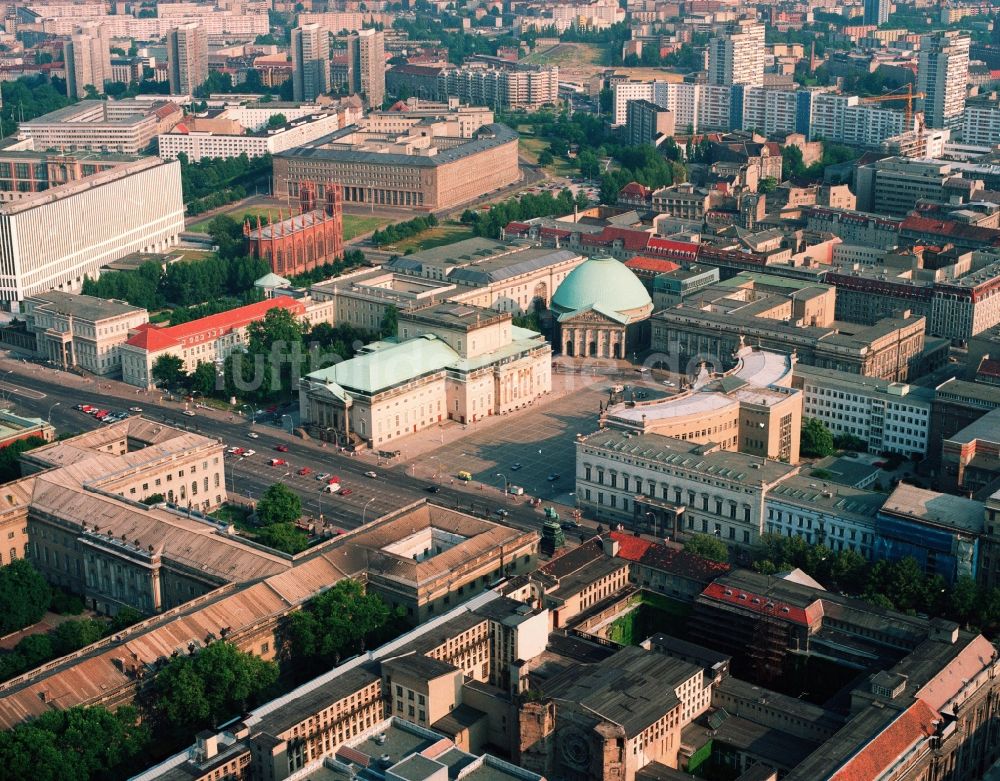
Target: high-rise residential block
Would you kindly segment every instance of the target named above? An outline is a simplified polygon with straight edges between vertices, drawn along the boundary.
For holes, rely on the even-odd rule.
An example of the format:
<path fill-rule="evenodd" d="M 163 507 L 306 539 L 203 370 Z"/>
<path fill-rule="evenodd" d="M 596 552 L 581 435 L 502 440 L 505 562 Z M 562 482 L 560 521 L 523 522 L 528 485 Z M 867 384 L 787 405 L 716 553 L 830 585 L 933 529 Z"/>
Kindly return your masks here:
<path fill-rule="evenodd" d="M 170 89 L 172 94 L 191 94 L 205 83 L 208 77 L 208 47 L 206 30 L 199 23 L 189 22 L 169 31 L 167 35 L 167 54 Z"/>
<path fill-rule="evenodd" d="M 863 21 L 865 25 L 881 25 L 887 22 L 889 16 L 891 3 L 890 0 L 865 0 L 864 4 Z"/>
<path fill-rule="evenodd" d="M 917 78 L 917 90 L 924 93 L 923 106 L 927 126 L 934 128 L 953 128 L 962 122 L 969 79 L 969 62 L 970 38 L 953 31 L 945 31 L 921 37 Z"/>
<path fill-rule="evenodd" d="M 367 105 L 372 108 L 380 108 L 385 96 L 385 51 L 384 32 L 373 29 L 362 29 L 348 36 L 347 47 L 352 91 L 362 94 Z"/>
<path fill-rule="evenodd" d="M 66 68 L 68 97 L 79 99 L 86 95 L 86 87 L 90 84 L 99 95 L 105 92 L 105 82 L 112 80 L 110 53 L 110 40 L 103 25 L 97 22 L 84 22 L 72 35 L 70 41 L 66 44 L 64 53 Z"/>
<path fill-rule="evenodd" d="M 293 98 L 297 101 L 311 101 L 331 90 L 330 78 L 331 66 L 329 31 L 316 23 L 308 23 L 296 28 L 292 31 L 291 43 L 293 68 Z"/>
<path fill-rule="evenodd" d="M 765 46 L 765 27 L 760 24 L 746 21 L 720 27 L 709 43 L 708 83 L 714 85 L 728 85 L 739 84 L 759 87 L 763 85 Z"/>

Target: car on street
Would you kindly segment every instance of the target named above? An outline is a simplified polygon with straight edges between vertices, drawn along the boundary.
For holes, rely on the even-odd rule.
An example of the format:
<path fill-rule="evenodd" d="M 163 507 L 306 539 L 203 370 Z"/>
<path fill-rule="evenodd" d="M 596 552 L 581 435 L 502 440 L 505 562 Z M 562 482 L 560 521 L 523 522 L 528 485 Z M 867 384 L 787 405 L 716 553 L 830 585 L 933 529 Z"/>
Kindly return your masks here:
<path fill-rule="evenodd" d="M 251 449 L 246 449 L 240 454 L 244 457 L 248 457 L 252 456 L 256 454 L 256 451 L 255 451 Z"/>
<path fill-rule="evenodd" d="M 502 508 L 497 508 L 494 512 L 498 517 L 503 518 L 507 518 L 510 512 Z"/>
<path fill-rule="evenodd" d="M 325 481 L 331 476 L 330 473 L 327 473 L 323 472 L 325 473 L 320 473 L 315 476 L 316 481 Z"/>
<path fill-rule="evenodd" d="M 376 472 L 372 471 L 367 471 L 363 474 L 367 477 L 372 479 L 376 479 L 378 476 Z"/>
<path fill-rule="evenodd" d="M 521 469 L 522 467 L 521 463 L 517 462 L 516 462 L 509 467 L 513 471 L 517 471 Z"/>
<path fill-rule="evenodd" d="M 284 459 L 276 458 L 272 458 L 269 462 L 270 466 L 274 467 L 285 466 L 287 465 L 287 461 Z"/>
<path fill-rule="evenodd" d="M 98 420 L 102 420 L 110 414 L 111 414 L 109 410 L 99 410 L 92 415 Z"/>
<path fill-rule="evenodd" d="M 557 473 L 552 473 L 547 476 L 547 481 L 551 483 L 558 481 L 560 479 L 560 475 Z"/>
<path fill-rule="evenodd" d="M 278 452 L 284 452 L 282 453 L 288 452 L 289 449 L 287 445 L 279 444 L 280 445 L 276 445 L 274 449 Z"/>
<path fill-rule="evenodd" d="M 571 530 L 579 528 L 580 524 L 573 520 L 567 520 L 560 523 L 560 527 L 565 530 Z"/>
<path fill-rule="evenodd" d="M 184 416 L 192 417 L 196 416 L 196 413 L 192 410 L 187 409 L 189 410 L 183 410 L 181 414 L 186 415 Z"/>
<path fill-rule="evenodd" d="M 260 437 L 258 433 L 252 431 L 247 434 L 247 436 L 252 439 L 256 439 Z"/>
<path fill-rule="evenodd" d="M 343 496 L 347 496 L 349 495 L 353 492 L 352 489 L 348 488 L 341 488 L 339 492 L 339 495 Z"/>
<path fill-rule="evenodd" d="M 439 493 L 441 489 L 440 486 L 434 485 L 429 485 L 424 488 L 427 492 L 435 494 Z"/>
<path fill-rule="evenodd" d="M 301 476 L 306 476 L 312 473 L 312 469 L 306 466 L 299 469 L 297 474 Z"/>
<path fill-rule="evenodd" d="M 143 412 L 143 408 L 138 406 L 133 406 L 129 408 L 130 412 L 138 414 Z"/>

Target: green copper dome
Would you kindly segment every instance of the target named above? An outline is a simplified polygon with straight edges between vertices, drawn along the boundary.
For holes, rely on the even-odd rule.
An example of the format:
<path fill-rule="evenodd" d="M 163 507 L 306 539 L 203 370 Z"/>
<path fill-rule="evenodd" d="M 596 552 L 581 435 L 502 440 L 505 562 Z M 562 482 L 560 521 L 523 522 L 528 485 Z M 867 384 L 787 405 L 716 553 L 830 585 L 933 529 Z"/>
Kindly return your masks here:
<path fill-rule="evenodd" d="M 571 272 L 559 286 L 551 300 L 551 308 L 558 312 L 570 312 L 592 307 L 608 312 L 622 313 L 651 306 L 651 299 L 645 287 L 632 271 L 619 261 L 609 257 L 594 257 L 587 260 Z"/>

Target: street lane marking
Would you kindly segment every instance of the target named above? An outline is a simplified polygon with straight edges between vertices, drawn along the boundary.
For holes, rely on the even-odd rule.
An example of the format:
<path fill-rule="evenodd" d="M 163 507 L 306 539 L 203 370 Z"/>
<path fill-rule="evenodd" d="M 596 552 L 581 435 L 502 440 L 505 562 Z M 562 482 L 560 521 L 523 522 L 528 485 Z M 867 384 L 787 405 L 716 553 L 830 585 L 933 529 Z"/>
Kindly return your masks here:
<path fill-rule="evenodd" d="M 1 391 L 24 396 L 31 399 L 40 400 L 48 397 L 45 393 L 18 386 L 4 382 L 0 382 L 0 391 Z"/>

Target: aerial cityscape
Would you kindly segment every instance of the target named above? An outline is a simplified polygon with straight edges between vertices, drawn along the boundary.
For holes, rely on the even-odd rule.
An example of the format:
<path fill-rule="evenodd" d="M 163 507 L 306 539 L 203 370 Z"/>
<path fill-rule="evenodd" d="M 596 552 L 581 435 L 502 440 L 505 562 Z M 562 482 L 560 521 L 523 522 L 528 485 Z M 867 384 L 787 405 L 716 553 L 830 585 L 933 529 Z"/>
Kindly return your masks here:
<path fill-rule="evenodd" d="M 34 781 L 1000 781 L 1000 0 L 190 0 L 11 0 L 0 23 L 0 780 Z"/>

